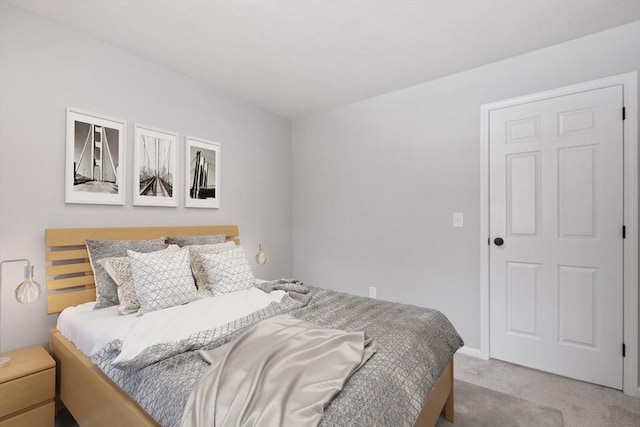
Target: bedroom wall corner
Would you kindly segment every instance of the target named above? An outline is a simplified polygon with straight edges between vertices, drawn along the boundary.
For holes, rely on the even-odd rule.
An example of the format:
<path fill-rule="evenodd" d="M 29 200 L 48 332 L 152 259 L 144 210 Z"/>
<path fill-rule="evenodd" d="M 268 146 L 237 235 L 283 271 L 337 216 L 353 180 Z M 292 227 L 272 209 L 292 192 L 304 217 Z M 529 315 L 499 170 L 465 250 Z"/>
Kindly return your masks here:
<path fill-rule="evenodd" d="M 480 105 L 501 100 L 628 72 L 640 69 L 640 25 L 639 21 L 387 94 L 294 120 L 293 127 L 293 270 L 296 277 L 316 285 L 367 296 L 369 286 L 376 286 L 379 298 L 440 309 L 453 322 L 469 348 L 480 349 L 479 241 L 480 235 Z M 464 212 L 464 228 L 452 228 L 452 212 Z"/>

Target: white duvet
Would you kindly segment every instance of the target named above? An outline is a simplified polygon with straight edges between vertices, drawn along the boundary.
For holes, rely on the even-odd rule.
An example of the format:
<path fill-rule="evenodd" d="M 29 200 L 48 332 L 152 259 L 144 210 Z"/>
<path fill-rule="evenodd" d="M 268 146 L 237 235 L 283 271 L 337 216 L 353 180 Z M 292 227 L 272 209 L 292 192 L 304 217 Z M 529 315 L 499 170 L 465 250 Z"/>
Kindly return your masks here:
<path fill-rule="evenodd" d="M 158 344 L 180 341 L 198 332 L 220 326 L 264 308 L 273 302 L 280 302 L 286 292 L 282 291 L 264 292 L 256 288 L 210 297 L 206 297 L 191 303 L 157 311 L 138 316 L 136 314 L 120 315 L 117 310 L 117 306 L 93 311 L 93 303 L 88 303 L 66 309 L 60 314 L 57 325 L 58 330 L 83 353 L 88 356 L 96 352 L 111 341 L 118 339 L 122 341 L 121 353 L 112 363 L 120 363 L 133 359 L 148 347 Z"/>

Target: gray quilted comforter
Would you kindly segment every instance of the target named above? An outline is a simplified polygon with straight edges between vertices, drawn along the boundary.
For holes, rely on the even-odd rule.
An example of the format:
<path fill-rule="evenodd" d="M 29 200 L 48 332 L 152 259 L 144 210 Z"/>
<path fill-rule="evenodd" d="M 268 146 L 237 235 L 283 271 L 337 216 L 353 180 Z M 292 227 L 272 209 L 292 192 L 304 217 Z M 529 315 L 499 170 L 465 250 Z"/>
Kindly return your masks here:
<path fill-rule="evenodd" d="M 179 425 L 187 399 L 196 382 L 209 365 L 199 356 L 197 350 L 215 348 L 235 339 L 250 326 L 261 320 L 284 313 L 325 327 L 347 331 L 364 331 L 377 342 L 377 352 L 346 383 L 343 389 L 326 407 L 320 426 L 411 426 L 415 421 L 428 394 L 455 351 L 464 343 L 446 317 L 436 310 L 360 297 L 295 283 L 270 282 L 259 286 L 264 290 L 283 289 L 290 292 L 280 303 L 273 303 L 264 309 L 220 327 L 202 332 L 177 343 L 155 346 L 142 353 L 133 363 L 116 367 L 111 363 L 119 353 L 122 343 L 115 340 L 90 357 L 100 368 L 162 426 L 175 426 Z"/>

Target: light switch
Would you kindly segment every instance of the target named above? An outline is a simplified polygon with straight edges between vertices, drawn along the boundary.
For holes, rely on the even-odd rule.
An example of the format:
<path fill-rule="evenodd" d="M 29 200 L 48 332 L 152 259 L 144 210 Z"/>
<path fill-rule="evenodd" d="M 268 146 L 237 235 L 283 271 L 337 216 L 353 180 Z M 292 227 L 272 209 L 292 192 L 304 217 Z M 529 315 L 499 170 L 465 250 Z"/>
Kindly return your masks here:
<path fill-rule="evenodd" d="M 453 227 L 458 228 L 462 228 L 463 226 L 463 213 L 461 212 L 454 212 L 453 215 Z"/>

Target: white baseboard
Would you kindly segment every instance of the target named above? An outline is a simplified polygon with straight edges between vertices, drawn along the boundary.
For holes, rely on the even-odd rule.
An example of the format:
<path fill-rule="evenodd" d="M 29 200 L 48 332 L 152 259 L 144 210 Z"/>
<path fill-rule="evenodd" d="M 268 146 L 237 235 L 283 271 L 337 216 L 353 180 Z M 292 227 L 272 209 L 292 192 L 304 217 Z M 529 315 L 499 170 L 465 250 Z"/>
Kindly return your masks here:
<path fill-rule="evenodd" d="M 481 359 L 486 359 L 482 356 L 482 352 L 478 349 L 466 346 L 464 346 L 456 351 L 460 354 L 464 355 Z"/>

